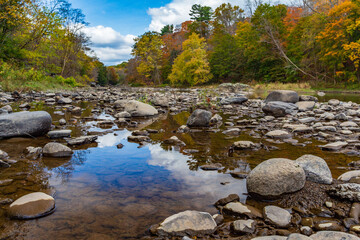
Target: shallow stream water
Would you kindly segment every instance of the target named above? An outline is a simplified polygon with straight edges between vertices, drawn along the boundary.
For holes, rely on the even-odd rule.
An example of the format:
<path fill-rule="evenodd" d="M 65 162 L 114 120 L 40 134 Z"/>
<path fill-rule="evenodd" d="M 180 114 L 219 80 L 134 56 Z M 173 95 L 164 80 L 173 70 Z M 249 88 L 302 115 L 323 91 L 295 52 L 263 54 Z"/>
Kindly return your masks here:
<path fill-rule="evenodd" d="M 0 198 L 10 198 L 15 199 L 27 193 L 41 191 L 53 195 L 56 201 L 56 211 L 47 217 L 25 221 L 10 220 L 6 215 L 6 207 L 2 208 L 0 214 L 1 238 L 8 237 L 12 239 L 137 239 L 144 235 L 151 225 L 161 222 L 164 218 L 184 210 L 198 210 L 213 213 L 218 212 L 212 203 L 232 193 L 238 194 L 243 202 L 247 202 L 246 180 L 234 178 L 229 172 L 240 171 L 245 172 L 249 171 L 262 161 L 276 157 L 295 159 L 305 154 L 313 154 L 326 160 L 335 178 L 346 171 L 347 164 L 360 158 L 322 151 L 317 145 L 324 144 L 313 139 L 299 139 L 299 143 L 305 143 L 305 147 L 284 143 L 280 144 L 270 143 L 262 139 L 250 137 L 251 128 L 244 128 L 240 136 L 230 137 L 218 132 L 203 131 L 185 134 L 173 133 L 177 128 L 185 123 L 190 113 L 184 112 L 175 115 L 167 114 L 146 122 L 146 129 L 163 129 L 159 133 L 151 135 L 152 142 L 139 148 L 139 144 L 128 142 L 127 138 L 131 133 L 131 129 L 120 129 L 116 125 L 104 129 L 97 126 L 97 119 L 112 119 L 104 113 L 92 115 L 93 103 L 82 102 L 78 105 L 83 109 L 82 117 L 75 117 L 68 113 L 63 114 L 61 110 L 40 103 L 34 104 L 32 110 L 45 110 L 52 114 L 54 124 L 62 117 L 72 124 L 66 128 L 71 129 L 73 137 L 80 136 L 87 132 L 91 134 L 100 134 L 97 143 L 76 147 L 73 157 L 66 159 L 43 158 L 39 160 L 28 160 L 23 157 L 23 151 L 27 146 L 42 147 L 50 140 L 45 137 L 35 139 L 19 138 L 0 140 L 0 149 L 8 153 L 11 159 L 18 161 L 10 168 L 1 170 L 0 180 L 13 179 L 12 183 L 0 187 Z M 250 140 L 278 147 L 278 150 L 240 151 L 229 157 L 228 149 L 237 140 Z M 183 149 L 161 144 L 162 141 L 175 135 L 187 144 Z M 207 163 L 220 163 L 225 167 L 218 171 L 203 171 L 198 167 Z M 331 97 L 347 101 L 348 95 L 337 95 Z M 125 146 L 121 149 L 116 148 L 119 143 Z"/>

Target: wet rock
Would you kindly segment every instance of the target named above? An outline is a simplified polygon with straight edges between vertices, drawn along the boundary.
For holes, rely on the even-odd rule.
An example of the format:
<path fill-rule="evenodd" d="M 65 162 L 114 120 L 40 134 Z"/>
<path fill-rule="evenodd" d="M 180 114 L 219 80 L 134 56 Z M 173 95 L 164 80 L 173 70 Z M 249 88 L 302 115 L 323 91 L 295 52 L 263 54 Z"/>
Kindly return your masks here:
<path fill-rule="evenodd" d="M 186 146 L 186 144 L 175 136 L 172 136 L 171 138 L 164 140 L 164 142 L 162 143 L 172 145 L 182 146 Z"/>
<path fill-rule="evenodd" d="M 360 240 L 360 238 L 354 235 L 346 233 L 334 231 L 320 231 L 310 236 L 311 239 L 316 240 L 354 240 Z"/>
<path fill-rule="evenodd" d="M 209 164 L 200 166 L 200 169 L 207 171 L 212 171 L 219 170 L 223 168 L 221 164 L 220 163 L 217 163 L 213 164 Z"/>
<path fill-rule="evenodd" d="M 116 145 L 117 149 L 121 149 L 125 146 L 124 145 L 120 143 Z"/>
<path fill-rule="evenodd" d="M 250 234 L 255 232 L 256 222 L 254 220 L 248 219 L 250 220 L 237 220 L 232 223 L 233 230 L 237 233 L 243 234 L 250 233 Z"/>
<path fill-rule="evenodd" d="M 322 158 L 312 155 L 303 155 L 303 156 L 297 159 L 296 162 L 297 163 L 303 168 L 306 175 L 306 180 L 311 181 L 318 183 L 325 184 L 331 184 L 333 180 L 331 172 L 326 162 Z"/>
<path fill-rule="evenodd" d="M 277 101 L 291 103 L 296 103 L 299 101 L 299 97 L 297 93 L 295 91 L 285 90 L 277 90 L 272 92 L 266 97 L 265 101 L 266 103 L 271 102 Z"/>
<path fill-rule="evenodd" d="M 200 109 L 196 109 L 187 120 L 187 126 L 191 128 L 192 127 L 209 127 L 211 116 L 212 118 L 212 113 L 208 111 Z"/>
<path fill-rule="evenodd" d="M 73 152 L 70 148 L 62 144 L 53 142 L 50 142 L 43 147 L 43 152 L 44 156 L 49 157 L 60 157 L 58 158 L 64 157 L 68 157 L 72 156 Z"/>
<path fill-rule="evenodd" d="M 290 115 L 298 113 L 297 112 L 298 108 L 295 104 L 282 102 L 269 102 L 262 108 L 263 112 L 267 115 L 270 115 L 276 117 L 283 117 L 290 114 Z"/>
<path fill-rule="evenodd" d="M 79 115 L 83 112 L 82 111 L 80 107 L 76 107 L 72 109 L 71 112 L 71 113 L 75 115 Z"/>
<path fill-rule="evenodd" d="M 270 223 L 275 225 L 275 226 L 283 228 L 288 226 L 291 222 L 291 214 L 287 211 L 286 210 L 276 206 L 266 206 L 263 211 L 264 217 L 266 219 L 270 221 Z"/>
<path fill-rule="evenodd" d="M 0 198 L 0 205 L 5 205 L 10 204 L 15 200 L 8 198 Z"/>
<path fill-rule="evenodd" d="M 64 119 L 60 119 L 59 122 L 60 125 L 66 125 L 66 120 Z"/>
<path fill-rule="evenodd" d="M 315 224 L 315 229 L 319 231 L 342 231 L 343 229 L 343 228 L 338 222 L 332 221 L 327 221 L 323 222 Z"/>
<path fill-rule="evenodd" d="M 152 106 L 148 104 L 143 103 L 135 100 L 130 100 L 125 104 L 124 109 L 126 112 L 130 113 L 132 117 L 145 117 L 154 116 L 158 114 L 158 111 Z"/>
<path fill-rule="evenodd" d="M 82 137 L 74 138 L 66 139 L 67 144 L 70 145 L 78 145 L 89 144 L 96 141 L 98 137 L 96 136 L 80 136 Z"/>
<path fill-rule="evenodd" d="M 313 96 L 307 95 L 300 95 L 299 97 L 299 101 L 309 101 L 318 102 L 318 98 Z"/>
<path fill-rule="evenodd" d="M 69 130 L 55 130 L 53 131 L 49 131 L 47 134 L 49 138 L 53 139 L 60 138 L 69 137 L 71 136 L 71 132 L 73 131 Z"/>
<path fill-rule="evenodd" d="M 19 137 L 23 136 L 27 137 L 32 136 L 41 136 L 45 134 L 49 131 L 51 127 L 52 119 L 49 113 L 42 111 L 36 111 L 34 112 L 18 112 L 5 115 L 0 115 L 0 138 L 4 138 Z"/>
<path fill-rule="evenodd" d="M 353 203 L 351 208 L 350 210 L 349 217 L 354 219 L 358 221 L 360 220 L 359 218 L 360 216 L 360 203 Z"/>
<path fill-rule="evenodd" d="M 220 199 L 213 205 L 218 206 L 223 206 L 231 202 L 236 202 L 240 201 L 240 197 L 236 194 L 231 194 L 229 195 L 225 198 Z"/>
<path fill-rule="evenodd" d="M 359 221 L 353 218 L 344 218 L 343 221 L 344 226 L 348 229 L 352 226 L 355 225 L 359 224 Z"/>
<path fill-rule="evenodd" d="M 205 212 L 191 211 L 184 211 L 171 216 L 165 219 L 160 225 L 157 229 L 159 235 L 184 236 L 188 235 L 193 236 L 200 236 L 206 234 L 212 234 L 215 230 L 217 226 L 216 222 L 214 220 L 210 214 Z"/>
<path fill-rule="evenodd" d="M 340 184 L 336 186 L 335 186 L 328 190 L 329 195 L 341 198 L 342 199 L 346 199 L 351 201 L 358 202 L 360 201 L 360 184 L 352 183 L 347 183 L 343 184 Z"/>
<path fill-rule="evenodd" d="M 302 102 L 297 102 L 296 105 L 297 106 L 299 111 L 302 112 L 310 111 L 314 109 L 315 105 L 315 102 L 311 101 L 300 101 Z"/>
<path fill-rule="evenodd" d="M 345 142 L 337 141 L 339 142 L 330 143 L 325 145 L 321 147 L 323 149 L 321 150 L 330 151 L 335 151 L 339 150 L 344 147 L 348 145 L 348 144 L 349 143 Z"/>
<path fill-rule="evenodd" d="M 349 230 L 355 232 L 356 233 L 360 233 L 360 225 L 354 225 L 352 226 L 351 226 Z"/>
<path fill-rule="evenodd" d="M 149 142 L 150 140 L 151 139 L 147 136 L 128 136 L 128 141 L 133 142 Z"/>
<path fill-rule="evenodd" d="M 360 178 L 360 170 L 356 170 L 352 171 L 349 171 L 343 174 L 338 177 L 338 180 L 345 182 L 347 182 L 351 181 L 351 180 L 356 178 Z"/>
<path fill-rule="evenodd" d="M 131 114 L 125 111 L 115 114 L 115 118 L 131 118 Z"/>
<path fill-rule="evenodd" d="M 222 99 L 220 102 L 221 105 L 238 104 L 241 104 L 248 101 L 248 98 L 244 96 L 238 96 L 240 97 L 228 98 Z"/>
<path fill-rule="evenodd" d="M 275 139 L 286 139 L 291 138 L 291 134 L 286 131 L 282 130 L 273 130 L 275 131 L 271 131 L 267 133 L 266 134 L 267 137 Z"/>
<path fill-rule="evenodd" d="M 311 236 L 309 235 L 313 234 L 313 230 L 308 226 L 303 226 L 300 228 L 300 232 L 305 235 L 307 236 Z"/>
<path fill-rule="evenodd" d="M 18 199 L 11 204 L 8 211 L 10 217 L 20 219 L 31 219 L 41 217 L 52 213 L 55 208 L 55 199 L 50 196 L 44 193 L 40 192 L 34 192 L 36 193 L 31 193 L 24 196 Z"/>
<path fill-rule="evenodd" d="M 57 103 L 60 104 L 71 104 L 72 103 L 72 99 L 68 98 L 60 98 Z"/>
<path fill-rule="evenodd" d="M 266 199 L 276 198 L 285 193 L 290 193 L 295 192 L 303 188 L 305 184 L 306 175 L 304 171 L 301 166 L 294 161 L 288 159 L 280 158 L 276 158 L 274 159 L 270 159 L 261 163 L 251 171 L 247 178 L 247 186 L 248 192 L 252 195 L 256 197 L 260 196 Z"/>
<path fill-rule="evenodd" d="M 242 217 L 255 218 L 262 218 L 263 215 L 262 214 L 259 210 L 251 206 L 238 202 L 230 202 L 224 206 L 223 211 L 227 213 L 228 214 L 234 215 Z"/>
<path fill-rule="evenodd" d="M 4 160 L 9 158 L 8 154 L 5 152 L 1 150 L 0 151 L 0 160 Z"/>
<path fill-rule="evenodd" d="M 219 214 L 216 214 L 212 216 L 216 223 L 218 225 L 222 223 L 223 223 L 224 219 L 223 215 Z"/>
<path fill-rule="evenodd" d="M 222 120 L 222 117 L 220 115 L 216 114 L 210 119 L 210 124 L 211 126 L 216 125 L 217 125 L 221 124 Z"/>
<path fill-rule="evenodd" d="M 239 150 L 252 149 L 256 148 L 256 146 L 253 142 L 249 141 L 238 141 L 233 144 L 234 149 Z"/>
<path fill-rule="evenodd" d="M 32 147 L 30 146 L 25 149 L 26 158 L 34 160 L 38 159 L 42 154 L 42 148 L 40 147 Z"/>
<path fill-rule="evenodd" d="M 5 180 L 0 180 L 0 186 L 6 186 L 11 184 L 14 180 L 12 179 L 3 179 Z"/>

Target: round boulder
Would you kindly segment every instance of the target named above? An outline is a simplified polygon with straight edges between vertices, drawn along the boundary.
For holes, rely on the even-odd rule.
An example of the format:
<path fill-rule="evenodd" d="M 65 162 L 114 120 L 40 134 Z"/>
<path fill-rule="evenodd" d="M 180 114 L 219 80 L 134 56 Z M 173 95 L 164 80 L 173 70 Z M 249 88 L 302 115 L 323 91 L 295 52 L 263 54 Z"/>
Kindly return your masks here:
<path fill-rule="evenodd" d="M 43 152 L 44 156 L 49 157 L 60 157 L 58 158 L 64 157 L 68 157 L 72 156 L 73 151 L 68 147 L 62 144 L 53 142 L 50 142 L 43 147 Z"/>
<path fill-rule="evenodd" d="M 11 218 L 24 219 L 31 219 L 45 216 L 53 212 L 55 208 L 55 202 L 54 198 L 44 193 L 40 192 L 34 192 L 36 193 L 31 193 L 19 198 L 10 205 L 8 212 Z"/>
<path fill-rule="evenodd" d="M 190 127 L 209 127 L 211 116 L 212 118 L 212 113 L 208 111 L 201 109 L 197 109 L 191 114 L 187 121 L 187 126 Z"/>
<path fill-rule="evenodd" d="M 305 184 L 306 176 L 304 171 L 302 167 L 294 161 L 288 159 L 282 158 L 273 158 L 265 161 L 261 163 L 251 171 L 247 178 L 247 189 L 250 195 L 257 197 L 261 197 L 267 199 L 275 199 L 281 196 L 282 194 L 295 192 L 302 189 Z"/>
<path fill-rule="evenodd" d="M 147 117 L 154 116 L 158 114 L 158 111 L 152 106 L 148 104 L 134 100 L 129 100 L 124 106 L 124 110 L 129 113 L 130 113 L 132 117 Z"/>

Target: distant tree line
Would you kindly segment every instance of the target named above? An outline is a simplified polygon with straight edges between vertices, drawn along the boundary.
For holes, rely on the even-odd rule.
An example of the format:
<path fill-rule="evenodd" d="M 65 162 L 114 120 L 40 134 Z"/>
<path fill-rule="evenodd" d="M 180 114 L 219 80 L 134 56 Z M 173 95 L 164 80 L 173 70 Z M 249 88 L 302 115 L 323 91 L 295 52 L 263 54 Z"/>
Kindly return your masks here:
<path fill-rule="evenodd" d="M 126 81 L 135 84 L 174 84 L 190 86 L 203 83 L 240 82 L 291 82 L 308 81 L 314 83 L 330 83 L 335 85 L 339 83 L 360 84 L 360 0 L 304 0 L 296 6 L 277 5 L 263 4 L 261 0 L 253 1 L 248 0 L 247 5 L 247 15 L 240 7 L 229 4 L 223 4 L 214 10 L 209 7 L 197 4 L 193 5 L 189 14 L 191 20 L 183 22 L 180 26 L 167 25 L 159 32 L 147 32 L 136 38 L 132 53 L 133 57 L 126 65 Z"/>

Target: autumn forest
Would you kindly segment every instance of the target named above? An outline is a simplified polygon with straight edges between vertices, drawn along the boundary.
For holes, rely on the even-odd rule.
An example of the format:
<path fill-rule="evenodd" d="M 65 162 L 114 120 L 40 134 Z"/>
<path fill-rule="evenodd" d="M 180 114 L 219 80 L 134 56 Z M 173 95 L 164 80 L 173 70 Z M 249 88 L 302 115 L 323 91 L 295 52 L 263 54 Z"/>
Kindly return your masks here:
<path fill-rule="evenodd" d="M 303 0 L 294 5 L 270 4 L 248 0 L 244 9 L 230 4 L 223 4 L 215 9 L 197 4 L 193 5 L 189 13 L 189 20 L 177 25 L 165 25 L 160 32 L 149 31 L 136 38 L 131 59 L 116 66 L 106 66 L 91 54 L 91 41 L 81 30 L 87 23 L 81 10 L 72 8 L 66 0 L 58 0 L 49 2 L 29 0 L 0 0 L 0 77 L 3 88 L 10 90 L 20 85 L 25 89 L 39 89 L 58 86 L 66 88 L 86 85 L 93 83 L 104 85 L 130 84 L 134 86 L 153 85 L 190 86 L 206 84 L 216 84 L 225 82 L 262 83 L 278 82 L 287 83 L 308 82 L 315 86 L 337 86 L 358 88 L 360 84 L 360 2 L 356 0 Z"/>

